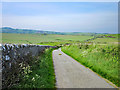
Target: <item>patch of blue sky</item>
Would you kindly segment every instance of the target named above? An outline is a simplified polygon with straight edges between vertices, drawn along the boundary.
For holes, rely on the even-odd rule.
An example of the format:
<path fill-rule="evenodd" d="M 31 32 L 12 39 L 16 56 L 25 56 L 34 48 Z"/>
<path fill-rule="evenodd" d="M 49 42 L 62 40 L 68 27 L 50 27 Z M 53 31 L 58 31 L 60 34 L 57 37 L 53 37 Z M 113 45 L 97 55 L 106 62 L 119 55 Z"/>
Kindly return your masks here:
<path fill-rule="evenodd" d="M 107 33 L 117 33 L 118 31 L 118 3 L 116 2 L 15 2 L 3 2 L 2 15 L 3 13 L 3 26 L 7 26 L 15 28 L 22 28 L 33 29 L 53 31 L 70 32 L 88 32 Z"/>
<path fill-rule="evenodd" d="M 35 15 L 50 15 L 65 14 L 71 14 L 76 13 L 74 14 L 86 13 L 101 12 L 110 12 L 117 13 L 117 3 L 111 2 L 34 2 L 36 3 L 32 2 L 20 2 L 15 3 L 11 2 L 6 2 L 8 3 L 3 3 L 3 15 L 9 14 L 10 15 L 16 15 L 20 16 L 19 15 L 25 16 L 32 15 L 30 16 Z"/>

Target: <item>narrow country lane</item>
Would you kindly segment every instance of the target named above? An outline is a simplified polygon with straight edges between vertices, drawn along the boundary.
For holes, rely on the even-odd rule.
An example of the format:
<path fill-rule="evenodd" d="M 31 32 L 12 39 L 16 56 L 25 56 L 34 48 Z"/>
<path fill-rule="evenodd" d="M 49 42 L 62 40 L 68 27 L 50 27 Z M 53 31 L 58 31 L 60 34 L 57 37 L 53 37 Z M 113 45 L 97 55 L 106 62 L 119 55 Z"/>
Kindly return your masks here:
<path fill-rule="evenodd" d="M 115 88 L 112 86 L 108 83 L 102 78 L 100 77 L 96 74 L 76 61 L 75 60 L 64 53 L 59 49 L 58 50 L 54 50 L 53 53 L 53 61 L 55 70 L 56 78 L 56 82 L 57 80 L 56 84 L 57 88 Z"/>

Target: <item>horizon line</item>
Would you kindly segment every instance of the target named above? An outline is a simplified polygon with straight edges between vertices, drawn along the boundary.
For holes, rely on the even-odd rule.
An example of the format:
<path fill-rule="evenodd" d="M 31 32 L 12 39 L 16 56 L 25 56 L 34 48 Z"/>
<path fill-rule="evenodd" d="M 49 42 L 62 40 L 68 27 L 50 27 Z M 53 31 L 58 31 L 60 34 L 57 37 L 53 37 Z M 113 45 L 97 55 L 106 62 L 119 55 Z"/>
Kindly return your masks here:
<path fill-rule="evenodd" d="M 110 33 L 108 32 L 106 33 L 102 32 L 104 33 L 100 32 L 83 32 L 85 31 L 79 32 L 75 32 L 73 31 L 69 32 L 65 32 L 61 31 L 63 32 L 58 31 L 46 30 L 35 29 L 31 29 L 21 28 L 7 27 L 2 26 L 1 28 L 0 26 L 1 30 L 2 28 L 6 28 L 17 29 L 19 29 L 32 30 L 39 31 L 45 31 L 54 32 L 67 33 L 93 33 L 106 34 L 120 34 L 119 32 L 117 33 Z"/>

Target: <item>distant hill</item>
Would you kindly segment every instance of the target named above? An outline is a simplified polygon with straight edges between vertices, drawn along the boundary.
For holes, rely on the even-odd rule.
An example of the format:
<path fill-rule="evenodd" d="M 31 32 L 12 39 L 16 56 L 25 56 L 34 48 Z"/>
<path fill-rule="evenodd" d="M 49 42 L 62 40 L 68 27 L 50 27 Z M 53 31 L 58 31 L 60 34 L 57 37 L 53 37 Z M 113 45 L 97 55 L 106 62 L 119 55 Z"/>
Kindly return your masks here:
<path fill-rule="evenodd" d="M 37 33 L 44 34 L 55 34 L 55 32 L 49 31 L 42 31 L 38 30 L 24 29 L 16 29 L 8 27 L 3 27 L 2 29 L 1 27 L 2 33 L 15 33 L 28 34 L 33 34 Z"/>
<path fill-rule="evenodd" d="M 58 35 L 88 35 L 88 36 L 94 36 L 94 35 L 97 35 L 102 33 L 83 33 L 83 32 L 54 32 L 54 31 L 31 30 L 31 29 L 15 29 L 10 27 L 2 27 L 2 28 L 0 28 L 0 33 L 19 33 L 19 34 L 44 34 L 44 35 L 47 35 L 47 34 L 58 34 Z M 107 34 L 107 33 L 104 33 L 104 34 Z M 103 34 L 103 33 L 102 34 Z"/>

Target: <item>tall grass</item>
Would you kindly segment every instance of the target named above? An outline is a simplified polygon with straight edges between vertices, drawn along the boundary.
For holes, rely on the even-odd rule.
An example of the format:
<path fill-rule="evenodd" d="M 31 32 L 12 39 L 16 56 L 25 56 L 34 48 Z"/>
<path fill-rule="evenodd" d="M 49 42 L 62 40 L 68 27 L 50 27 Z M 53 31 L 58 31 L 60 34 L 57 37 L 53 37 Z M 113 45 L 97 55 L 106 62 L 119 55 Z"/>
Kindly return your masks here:
<path fill-rule="evenodd" d="M 117 45 L 111 46 L 113 45 L 72 45 L 70 46 L 62 47 L 62 51 L 69 55 L 82 64 L 88 67 L 102 76 L 107 79 L 111 81 L 118 86 L 120 86 L 120 80 L 117 79 L 119 79 L 118 76 L 118 50 L 119 52 L 118 47 Z"/>
<path fill-rule="evenodd" d="M 52 53 L 53 49 L 46 49 L 45 52 L 38 57 L 32 62 L 30 62 L 32 65 L 30 67 L 24 68 L 24 72 L 26 73 L 24 77 L 22 78 L 20 83 L 19 84 L 14 86 L 13 88 L 55 88 L 55 75 L 53 65 L 52 57 Z"/>

